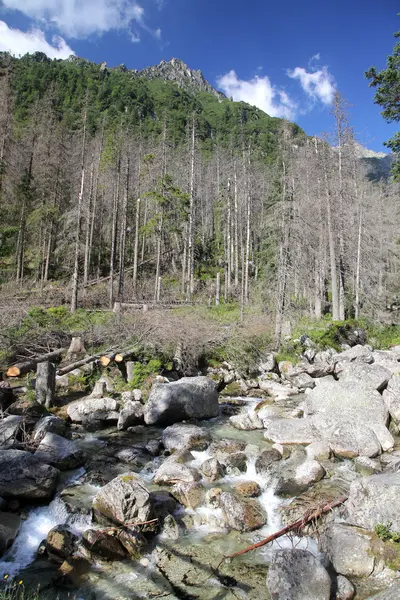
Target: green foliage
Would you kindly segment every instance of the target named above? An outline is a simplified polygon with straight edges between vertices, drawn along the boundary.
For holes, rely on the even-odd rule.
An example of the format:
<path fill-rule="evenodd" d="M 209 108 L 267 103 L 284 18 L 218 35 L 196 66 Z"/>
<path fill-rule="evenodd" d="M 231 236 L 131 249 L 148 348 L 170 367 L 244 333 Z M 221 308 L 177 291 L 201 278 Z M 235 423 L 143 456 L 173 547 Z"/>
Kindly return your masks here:
<path fill-rule="evenodd" d="M 262 359 L 264 353 L 271 345 L 271 337 L 265 333 L 249 335 L 244 331 L 239 331 L 227 341 L 224 347 L 220 349 L 221 357 L 226 360 L 243 375 L 250 376 L 255 372 L 258 364 Z"/>
<path fill-rule="evenodd" d="M 378 72 L 375 67 L 371 67 L 365 74 L 370 81 L 370 87 L 375 87 L 376 91 L 374 99 L 374 102 L 383 108 L 381 113 L 383 117 L 388 123 L 400 121 L 400 106 L 399 102 L 400 92 L 400 41 L 394 45 L 393 54 L 388 56 L 386 68 Z M 399 132 L 384 145 L 389 147 L 395 154 L 399 155 L 400 151 L 400 134 Z M 393 168 L 393 173 L 398 181 L 400 178 L 400 165 L 398 161 Z M 400 38 L 400 30 L 394 34 L 394 38 Z"/>
<path fill-rule="evenodd" d="M 392 523 L 389 522 L 385 524 L 379 522 L 375 527 L 374 531 L 379 538 L 384 542 L 389 541 L 400 544 L 400 532 L 392 531 L 391 530 Z"/>
<path fill-rule="evenodd" d="M 135 364 L 134 371 L 133 379 L 129 384 L 129 389 L 141 389 L 146 381 L 152 376 L 159 374 L 161 371 L 163 366 L 161 360 L 157 359 L 152 359 L 146 364 L 138 362 Z"/>

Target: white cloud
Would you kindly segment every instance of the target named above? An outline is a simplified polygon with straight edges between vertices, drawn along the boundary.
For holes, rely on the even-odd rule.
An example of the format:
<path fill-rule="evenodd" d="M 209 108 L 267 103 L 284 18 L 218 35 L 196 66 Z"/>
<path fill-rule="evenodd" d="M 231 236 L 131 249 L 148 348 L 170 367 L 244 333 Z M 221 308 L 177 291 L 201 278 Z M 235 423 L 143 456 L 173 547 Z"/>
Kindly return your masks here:
<path fill-rule="evenodd" d="M 243 101 L 247 103 L 258 107 L 271 116 L 289 119 L 294 119 L 295 117 L 297 106 L 285 91 L 279 89 L 272 85 L 268 76 L 261 77 L 257 75 L 248 81 L 239 79 L 235 71 L 231 71 L 218 78 L 217 83 L 219 87 L 228 97 L 232 97 L 236 101 Z"/>
<path fill-rule="evenodd" d="M 64 35 L 70 38 L 79 38 L 86 37 L 92 34 L 101 34 L 111 30 L 129 29 L 131 23 L 135 22 L 143 27 L 144 22 L 144 9 L 134 0 L 0 0 L 5 8 L 18 11 L 37 21 L 44 21 L 49 25 L 55 27 Z"/>
<path fill-rule="evenodd" d="M 162 32 L 160 28 L 159 28 L 155 30 L 154 35 L 156 38 L 157 39 L 161 39 L 161 36 Z"/>
<path fill-rule="evenodd" d="M 139 35 L 135 33 L 131 32 L 129 36 L 132 43 L 139 43 L 141 40 Z"/>
<path fill-rule="evenodd" d="M 323 65 L 320 69 L 309 72 L 302 67 L 297 67 L 293 70 L 288 70 L 287 73 L 290 78 L 298 80 L 304 92 L 313 100 L 318 100 L 324 104 L 327 105 L 331 104 L 333 99 L 336 88 L 336 85 L 333 77 L 329 72 L 327 67 Z M 315 55 L 312 60 L 317 58 L 320 55 Z"/>
<path fill-rule="evenodd" d="M 53 36 L 51 45 L 46 39 L 44 32 L 37 28 L 33 28 L 26 32 L 16 29 L 10 28 L 4 21 L 0 21 L 0 51 L 5 51 L 17 56 L 38 51 L 45 53 L 50 58 L 65 59 L 74 53 L 63 38 L 59 36 Z"/>

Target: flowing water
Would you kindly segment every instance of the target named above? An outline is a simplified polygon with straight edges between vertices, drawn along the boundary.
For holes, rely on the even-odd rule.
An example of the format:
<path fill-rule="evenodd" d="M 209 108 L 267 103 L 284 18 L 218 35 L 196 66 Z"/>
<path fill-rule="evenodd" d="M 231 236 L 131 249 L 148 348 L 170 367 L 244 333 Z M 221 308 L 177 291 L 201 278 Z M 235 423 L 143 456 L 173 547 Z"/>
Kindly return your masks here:
<path fill-rule="evenodd" d="M 228 490 L 239 482 L 251 481 L 259 484 L 262 492 L 258 500 L 268 517 L 267 523 L 263 528 L 251 533 L 228 532 L 224 529 L 221 510 L 202 505 L 194 511 L 179 509 L 179 516 L 186 512 L 193 518 L 194 527 L 172 543 L 164 542 L 161 535 L 155 543 L 158 549 L 165 547 L 177 555 L 177 560 L 184 560 L 188 548 L 199 553 L 199 564 L 209 558 L 214 560 L 264 538 L 282 527 L 280 509 L 291 500 L 279 498 L 275 493 L 274 481 L 258 474 L 255 468 L 255 452 L 248 451 L 247 471 L 235 476 L 226 476 L 214 485 L 202 480 L 203 485 L 208 488 L 217 486 Z M 175 597 L 155 565 L 154 555 L 150 554 L 137 563 L 127 561 L 95 564 L 80 589 L 77 597 L 89 600 L 94 589 L 96 599 L 109 600 L 116 598 L 147 598 L 161 596 Z M 13 546 L 0 562 L 0 573 L 7 573 L 11 579 L 34 561 L 38 547 L 55 525 L 67 524 L 79 534 L 92 526 L 90 514 L 70 513 L 59 492 L 49 506 L 32 509 L 23 524 Z M 212 434 L 214 440 L 225 438 L 237 439 L 263 449 L 271 446 L 263 439 L 263 431 L 241 431 L 233 428 L 229 422 L 229 417 L 221 416 L 199 424 Z M 310 538 L 284 538 L 238 560 L 239 565 L 255 565 L 254 577 L 258 568 L 270 562 L 273 552 L 278 548 L 295 546 L 305 548 L 318 555 L 316 544 Z M 214 598 L 232 598 L 228 595 L 213 595 L 213 585 L 221 585 L 209 576 L 207 582 L 194 597 L 206 600 Z M 105 431 L 97 435 L 89 434 L 83 443 L 99 452 L 108 436 Z M 58 487 L 65 488 L 73 483 L 79 488 L 84 478 L 80 470 L 74 473 Z M 204 452 L 192 452 L 194 459 L 190 465 L 199 468 L 203 462 L 212 456 L 209 449 Z M 160 460 L 155 458 L 152 471 L 147 466 L 141 473 L 146 483 L 153 489 L 152 479 Z M 81 485 L 89 495 L 86 499 L 88 506 L 98 487 Z M 160 432 L 142 430 L 142 441 L 160 436 Z M 252 399 L 243 407 L 243 411 L 253 410 L 259 399 Z M 249 587 L 247 592 L 243 589 L 239 596 L 259 598 L 259 594 L 256 590 L 253 597 L 249 591 L 254 587 Z M 256 583 L 265 582 L 265 575 L 262 569 Z M 344 463 L 339 467 L 345 471 L 350 469 L 348 464 Z M 127 443 L 137 443 L 127 436 Z M 115 429 L 110 435 L 116 436 Z M 289 405 L 293 408 L 293 398 Z"/>

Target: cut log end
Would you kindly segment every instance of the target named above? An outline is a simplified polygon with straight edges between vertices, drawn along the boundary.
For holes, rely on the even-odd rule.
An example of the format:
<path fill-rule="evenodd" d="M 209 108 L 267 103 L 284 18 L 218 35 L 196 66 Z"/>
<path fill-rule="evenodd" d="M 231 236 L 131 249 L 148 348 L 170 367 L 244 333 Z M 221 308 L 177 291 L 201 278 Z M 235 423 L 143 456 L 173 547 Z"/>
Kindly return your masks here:
<path fill-rule="evenodd" d="M 103 356 L 100 358 L 100 362 L 103 367 L 107 367 L 111 362 L 111 359 L 107 356 Z"/>
<path fill-rule="evenodd" d="M 122 354 L 116 354 L 115 358 L 115 362 L 119 363 L 123 362 L 124 358 Z"/>
<path fill-rule="evenodd" d="M 20 375 L 20 371 L 19 367 L 15 366 L 11 366 L 13 367 L 9 367 L 6 373 L 6 376 L 9 377 L 17 377 Z"/>

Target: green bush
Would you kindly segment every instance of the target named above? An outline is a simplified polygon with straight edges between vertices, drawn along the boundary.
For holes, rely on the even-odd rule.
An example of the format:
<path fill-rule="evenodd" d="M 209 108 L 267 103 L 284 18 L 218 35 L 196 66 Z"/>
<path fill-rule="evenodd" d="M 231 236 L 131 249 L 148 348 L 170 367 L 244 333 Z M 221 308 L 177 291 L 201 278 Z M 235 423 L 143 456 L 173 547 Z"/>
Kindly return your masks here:
<path fill-rule="evenodd" d="M 391 541 L 395 543 L 400 543 L 400 532 L 396 532 L 391 531 L 391 525 L 393 525 L 389 522 L 385 524 L 379 522 L 375 527 L 374 531 L 379 538 L 384 542 Z"/>

